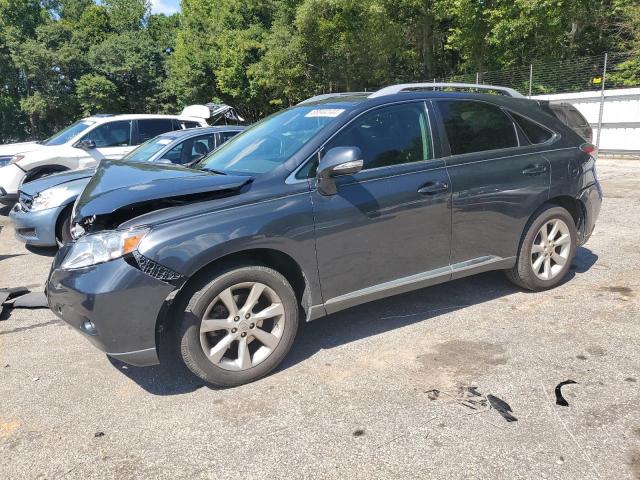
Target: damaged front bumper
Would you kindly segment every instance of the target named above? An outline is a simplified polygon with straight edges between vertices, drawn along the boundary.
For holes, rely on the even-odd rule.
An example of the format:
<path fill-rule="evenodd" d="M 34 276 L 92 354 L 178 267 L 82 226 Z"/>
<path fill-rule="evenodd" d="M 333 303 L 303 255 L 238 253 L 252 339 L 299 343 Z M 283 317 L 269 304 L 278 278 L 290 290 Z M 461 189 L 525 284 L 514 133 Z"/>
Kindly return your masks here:
<path fill-rule="evenodd" d="M 70 247 L 66 246 L 61 248 L 55 258 L 47 284 L 47 294 L 49 306 L 56 315 L 80 332 L 92 343 L 109 356 L 136 366 L 147 366 L 159 363 L 156 341 L 156 323 L 160 312 L 169 294 L 176 289 L 175 285 L 155 278 L 136 267 L 136 263 L 121 258 L 89 267 L 72 270 L 64 270 L 59 267 Z"/>
<path fill-rule="evenodd" d="M 26 244 L 37 246 L 57 246 L 56 233 L 56 225 L 58 217 L 63 208 L 55 208 L 38 211 L 25 211 L 18 202 L 12 209 L 9 216 L 14 225 L 16 239 Z"/>

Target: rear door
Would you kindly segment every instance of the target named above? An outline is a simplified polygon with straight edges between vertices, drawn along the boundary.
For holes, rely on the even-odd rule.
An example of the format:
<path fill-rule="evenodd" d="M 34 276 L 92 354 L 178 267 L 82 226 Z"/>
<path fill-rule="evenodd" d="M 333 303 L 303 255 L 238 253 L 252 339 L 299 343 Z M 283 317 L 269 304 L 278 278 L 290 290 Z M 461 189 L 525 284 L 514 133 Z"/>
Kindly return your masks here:
<path fill-rule="evenodd" d="M 355 175 L 336 178 L 337 194 L 328 197 L 313 189 L 312 197 L 315 220 L 318 265 L 325 305 L 329 313 L 355 304 L 448 279 L 451 223 L 449 182 L 443 159 L 434 158 L 431 133 L 425 102 L 407 102 L 377 108 L 361 115 L 336 134 L 321 150 L 320 155 L 336 146 L 356 146 L 362 150 L 364 169 Z"/>
<path fill-rule="evenodd" d="M 154 119 L 141 119 L 137 120 L 137 139 L 135 143 L 137 145 L 141 144 L 163 133 L 169 132 L 174 130 L 174 124 L 173 119 L 158 118 Z"/>
<path fill-rule="evenodd" d="M 544 148 L 529 141 L 507 112 L 501 108 L 488 102 L 472 100 L 440 100 L 435 103 L 439 112 L 443 129 L 442 137 L 446 139 L 444 147 L 450 154 L 446 161 L 452 187 L 452 240 L 451 263 L 454 278 L 464 275 L 465 271 L 510 266 L 516 254 L 524 227 L 532 213 L 547 199 L 550 179 L 550 164 L 541 152 Z"/>

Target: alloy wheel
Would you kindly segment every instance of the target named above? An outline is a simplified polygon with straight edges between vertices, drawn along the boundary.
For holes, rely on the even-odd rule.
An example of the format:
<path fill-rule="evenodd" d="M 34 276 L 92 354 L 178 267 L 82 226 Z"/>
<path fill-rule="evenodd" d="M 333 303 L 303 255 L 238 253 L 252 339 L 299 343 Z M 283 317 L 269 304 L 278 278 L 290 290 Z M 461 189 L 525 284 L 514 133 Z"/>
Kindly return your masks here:
<path fill-rule="evenodd" d="M 284 332 L 286 318 L 283 303 L 276 293 L 266 285 L 258 282 L 243 282 L 225 289 L 211 302 L 205 311 L 200 327 L 200 343 L 207 359 L 217 366 L 226 370 L 239 371 L 254 367 L 270 356 L 279 344 Z"/>
<path fill-rule="evenodd" d="M 548 221 L 542 225 L 535 238 L 531 250 L 531 266 L 535 275 L 542 280 L 551 280 L 561 273 L 569 258 L 571 247 L 571 234 L 568 225 L 562 220 L 556 218 Z"/>

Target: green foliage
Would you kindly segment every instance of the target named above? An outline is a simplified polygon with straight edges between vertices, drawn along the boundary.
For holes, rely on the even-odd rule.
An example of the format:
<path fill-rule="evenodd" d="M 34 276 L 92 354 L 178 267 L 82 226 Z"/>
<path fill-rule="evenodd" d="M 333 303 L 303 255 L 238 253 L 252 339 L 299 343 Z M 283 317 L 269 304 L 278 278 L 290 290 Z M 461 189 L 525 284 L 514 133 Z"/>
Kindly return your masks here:
<path fill-rule="evenodd" d="M 638 57 L 611 57 L 610 85 L 630 86 L 640 84 L 640 3 L 636 0 L 181 0 L 181 15 L 151 15 L 148 0 L 0 0 L 0 142 L 44 137 L 81 116 L 104 112 L 177 112 L 187 104 L 208 102 L 215 99 L 233 104 L 251 121 L 317 93 L 370 90 L 395 82 L 424 81 L 445 77 L 474 82 L 476 72 L 505 71 L 531 63 L 584 64 L 585 74 L 570 80 L 578 87 L 589 86 L 594 66 L 584 57 L 609 52 L 638 52 Z M 549 79 L 540 75 L 535 80 L 534 91 L 549 91 L 557 70 L 549 68 Z M 513 85 L 528 89 L 528 76 L 519 72 L 511 80 Z"/>
<path fill-rule="evenodd" d="M 117 85 L 104 76 L 92 74 L 88 74 L 82 76 L 76 83 L 76 94 L 77 100 L 81 108 L 81 114 L 85 116 L 100 113 L 116 113 L 120 111 L 123 100 L 119 95 Z"/>

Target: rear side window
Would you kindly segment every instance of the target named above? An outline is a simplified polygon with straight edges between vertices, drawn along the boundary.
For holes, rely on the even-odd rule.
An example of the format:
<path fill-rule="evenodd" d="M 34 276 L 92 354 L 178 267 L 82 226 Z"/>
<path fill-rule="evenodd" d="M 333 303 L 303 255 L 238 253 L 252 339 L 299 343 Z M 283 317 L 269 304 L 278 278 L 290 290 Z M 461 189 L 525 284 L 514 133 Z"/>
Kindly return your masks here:
<path fill-rule="evenodd" d="M 163 133 L 168 132 L 173 130 L 173 123 L 171 119 L 147 119 L 145 120 L 138 120 L 138 141 L 142 143 Z"/>
<path fill-rule="evenodd" d="M 186 164 L 202 158 L 215 148 L 214 133 L 206 135 L 190 138 L 180 143 L 164 154 L 162 159 L 167 159 L 176 164 Z"/>
<path fill-rule="evenodd" d="M 131 121 L 113 121 L 98 126 L 93 130 L 87 133 L 81 140 L 93 140 L 98 148 L 129 146 L 131 145 Z"/>
<path fill-rule="evenodd" d="M 362 153 L 364 162 L 364 169 L 369 169 L 431 159 L 430 135 L 428 133 L 428 123 L 423 103 L 409 103 L 378 109 L 364 115 L 333 138 L 324 148 L 325 152 L 334 147 L 349 146 L 359 147 Z"/>
<path fill-rule="evenodd" d="M 241 132 L 237 131 L 222 131 L 224 132 L 219 132 L 220 144 L 221 144 L 227 141 L 235 136 L 239 133 Z"/>
<path fill-rule="evenodd" d="M 538 144 L 545 143 L 553 137 L 553 132 L 522 116 L 511 112 L 511 115 L 516 122 L 525 134 L 531 144 Z"/>
<path fill-rule="evenodd" d="M 519 145 L 513 123 L 505 113 L 498 107 L 484 102 L 468 101 L 441 101 L 437 103 L 442 116 L 445 129 L 449 142 L 452 155 L 516 147 Z"/>

